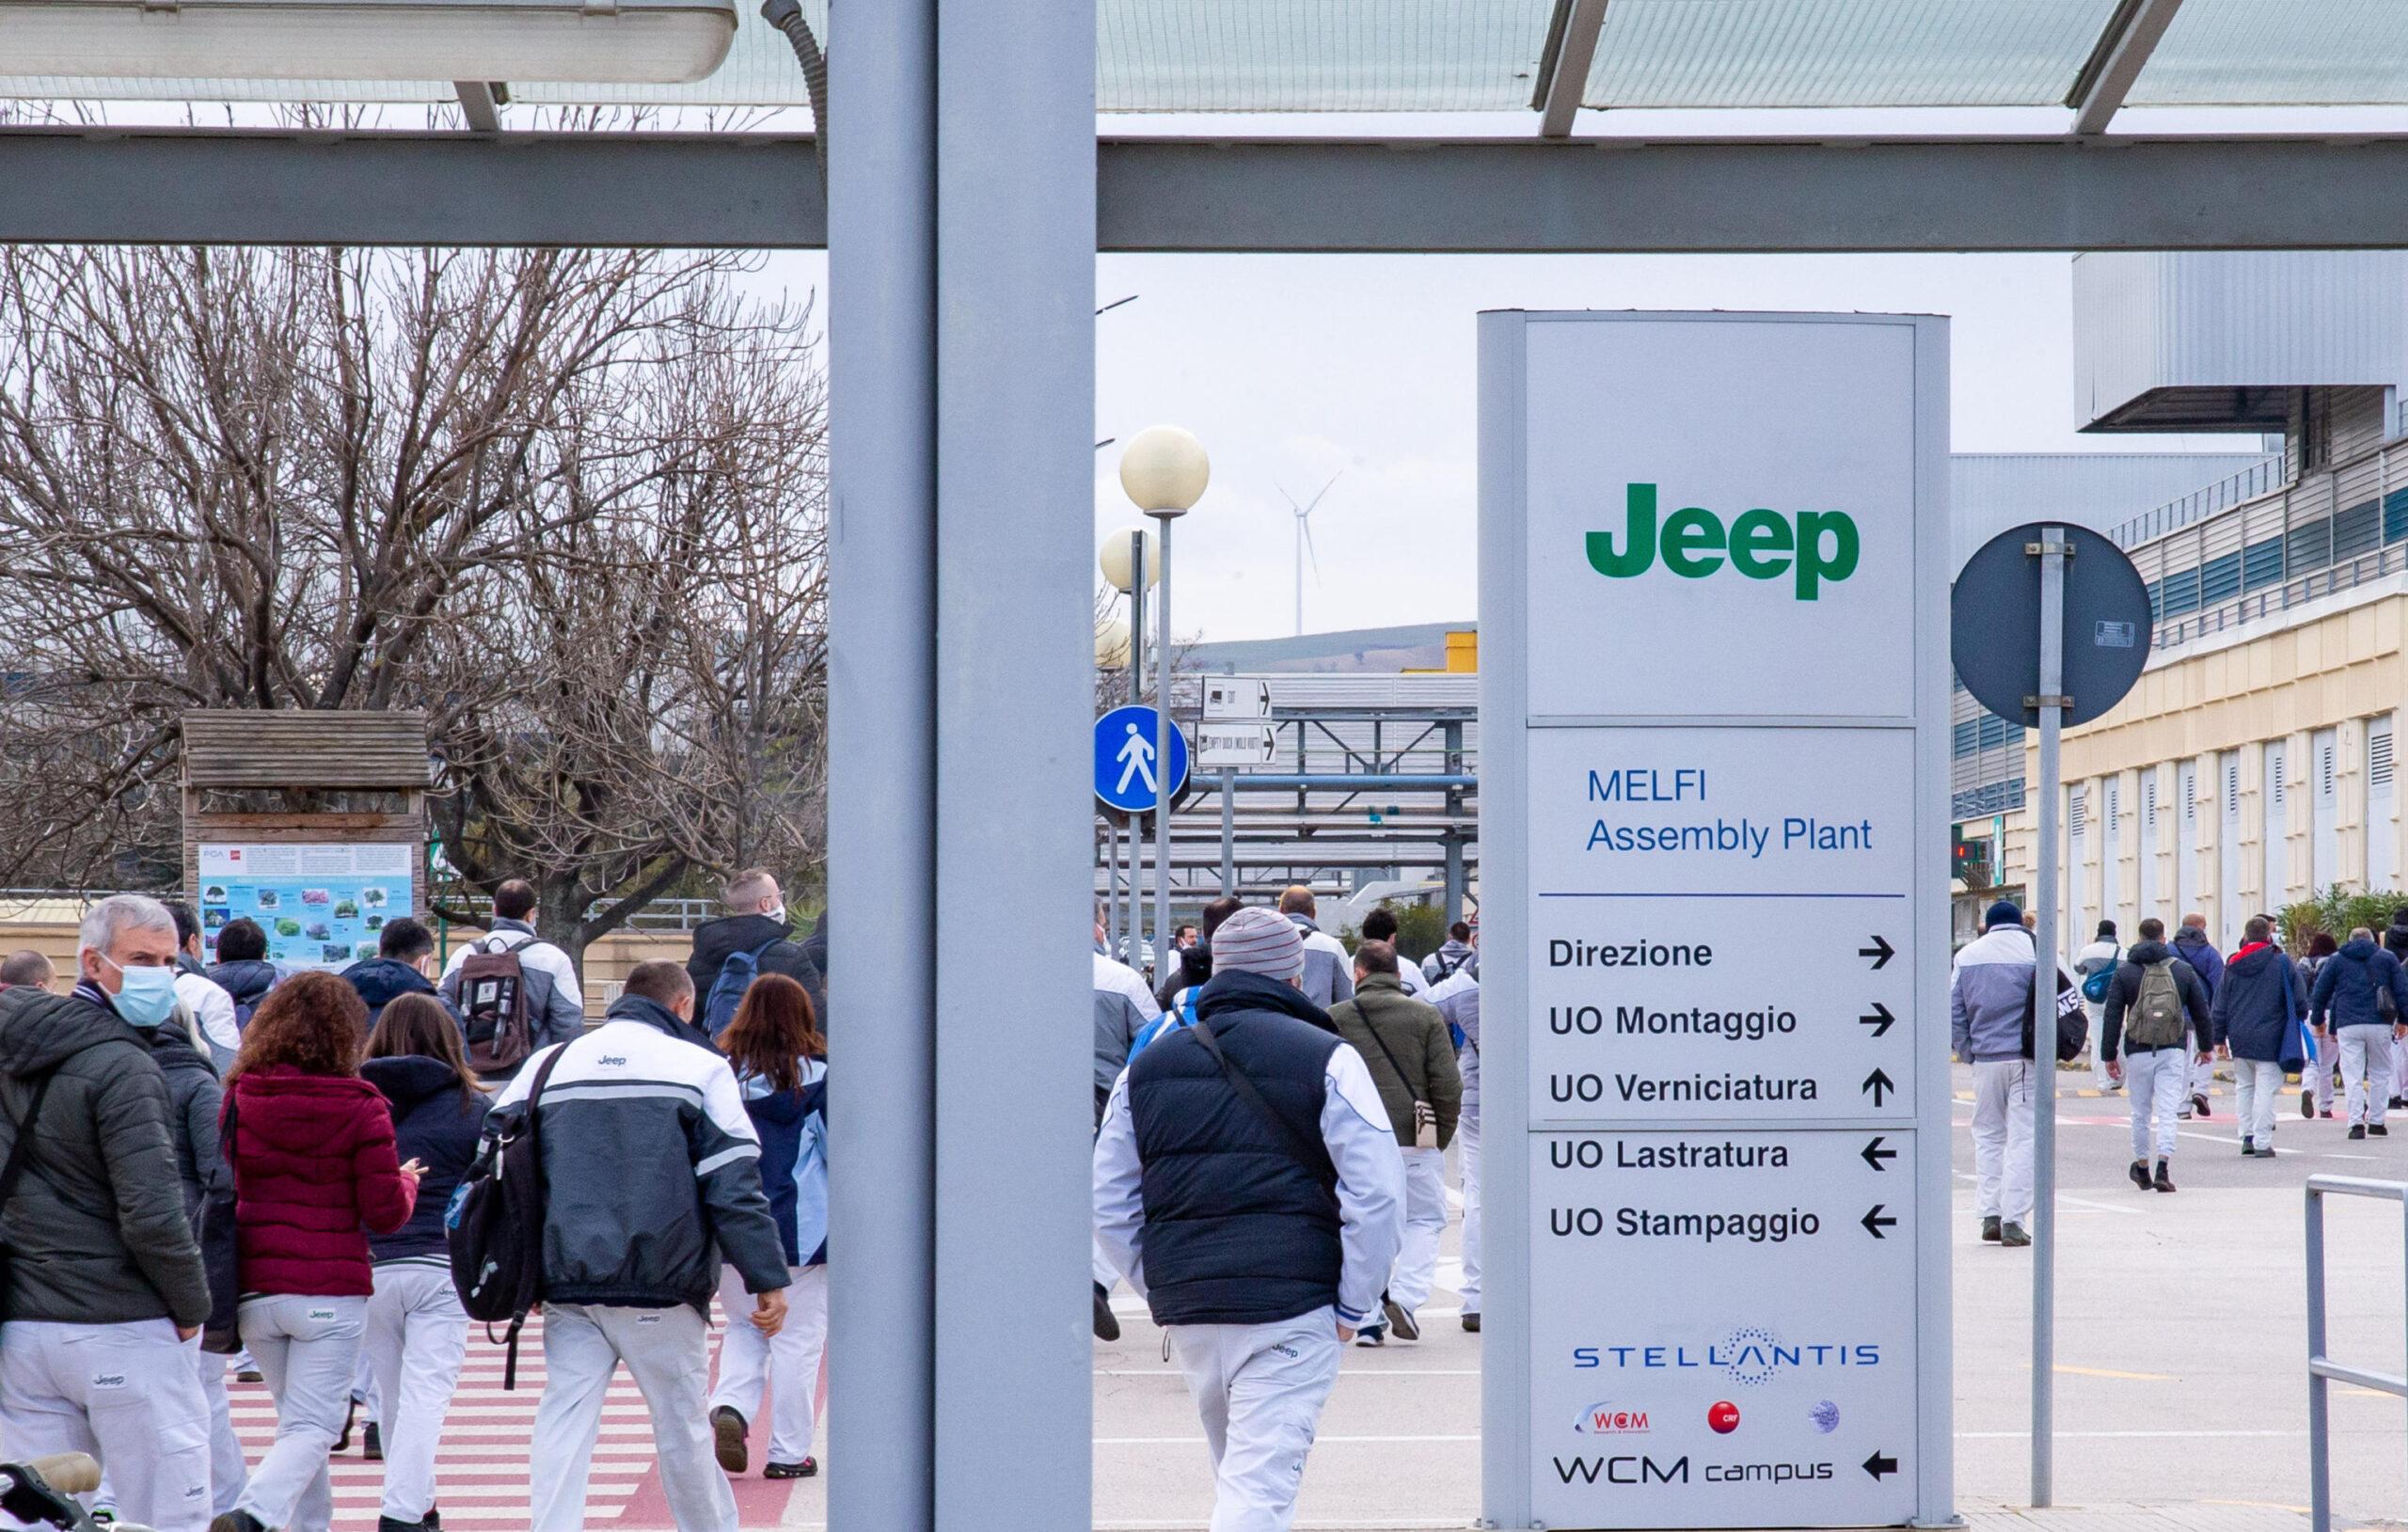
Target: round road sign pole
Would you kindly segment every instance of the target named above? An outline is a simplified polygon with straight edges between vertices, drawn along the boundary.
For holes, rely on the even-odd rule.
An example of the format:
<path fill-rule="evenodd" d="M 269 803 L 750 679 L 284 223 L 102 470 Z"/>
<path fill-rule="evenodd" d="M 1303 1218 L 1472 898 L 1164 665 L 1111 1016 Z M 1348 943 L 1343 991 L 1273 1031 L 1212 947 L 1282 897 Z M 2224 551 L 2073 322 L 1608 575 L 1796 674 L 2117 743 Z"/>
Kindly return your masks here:
<path fill-rule="evenodd" d="M 2054 1272 L 2056 1224 L 2055 1126 L 2058 1088 L 2055 1047 L 2058 960 L 2058 831 L 2061 725 L 2064 712 L 2065 566 L 2071 550 L 2059 527 L 2046 526 L 2033 548 L 2039 560 L 2038 693 L 2027 705 L 2036 707 L 2039 722 L 2037 848 L 2035 890 L 2033 1020 L 2035 1209 L 2032 1367 L 2031 1505 L 2039 1509 L 2052 1505 Z"/>

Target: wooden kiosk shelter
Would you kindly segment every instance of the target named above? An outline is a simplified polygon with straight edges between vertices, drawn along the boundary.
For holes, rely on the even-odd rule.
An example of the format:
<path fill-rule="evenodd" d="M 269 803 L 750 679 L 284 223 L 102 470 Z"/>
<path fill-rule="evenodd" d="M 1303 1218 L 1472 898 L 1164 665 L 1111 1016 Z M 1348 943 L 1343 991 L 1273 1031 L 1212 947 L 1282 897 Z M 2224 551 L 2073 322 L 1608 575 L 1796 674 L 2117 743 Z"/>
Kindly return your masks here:
<path fill-rule="evenodd" d="M 426 796 L 431 778 L 423 712 L 195 710 L 182 715 L 182 863 L 186 891 L 202 920 L 204 947 L 214 955 L 218 929 L 236 917 L 257 920 L 269 938 L 269 956 L 293 966 L 338 968 L 373 951 L 386 920 L 416 913 L 425 900 Z"/>

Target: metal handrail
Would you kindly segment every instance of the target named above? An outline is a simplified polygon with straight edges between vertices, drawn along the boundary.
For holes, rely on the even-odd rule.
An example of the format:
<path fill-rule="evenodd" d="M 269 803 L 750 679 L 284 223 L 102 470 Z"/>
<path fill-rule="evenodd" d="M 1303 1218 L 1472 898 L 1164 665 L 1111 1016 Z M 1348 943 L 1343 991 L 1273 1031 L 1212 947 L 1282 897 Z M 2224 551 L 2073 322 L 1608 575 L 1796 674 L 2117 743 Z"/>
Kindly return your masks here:
<path fill-rule="evenodd" d="M 2321 1174 L 2309 1176 L 2305 1184 L 2305 1233 L 2311 1512 L 2311 1532 L 2331 1532 L 2329 1384 L 2336 1381 L 2408 1398 L 2408 1378 L 2332 1361 L 2327 1352 L 2325 1231 L 2323 1199 L 2330 1194 L 2400 1203 L 2403 1209 L 2403 1239 L 2408 1241 L 2408 1183 Z"/>

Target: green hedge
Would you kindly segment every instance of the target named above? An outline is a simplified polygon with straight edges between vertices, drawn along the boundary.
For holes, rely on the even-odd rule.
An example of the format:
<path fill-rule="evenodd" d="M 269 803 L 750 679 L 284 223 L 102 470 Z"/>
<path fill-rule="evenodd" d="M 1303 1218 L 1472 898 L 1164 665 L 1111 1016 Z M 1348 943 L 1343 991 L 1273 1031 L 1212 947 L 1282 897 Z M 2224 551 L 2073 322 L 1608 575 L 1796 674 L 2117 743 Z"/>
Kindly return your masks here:
<path fill-rule="evenodd" d="M 2408 895 L 2397 892 L 2352 892 L 2336 884 L 2315 899 L 2285 907 L 2278 912 L 2286 945 L 2294 955 L 2305 953 L 2310 940 L 2321 931 L 2332 934 L 2337 941 L 2346 940 L 2350 931 L 2362 925 L 2380 938 L 2397 909 L 2408 905 Z"/>

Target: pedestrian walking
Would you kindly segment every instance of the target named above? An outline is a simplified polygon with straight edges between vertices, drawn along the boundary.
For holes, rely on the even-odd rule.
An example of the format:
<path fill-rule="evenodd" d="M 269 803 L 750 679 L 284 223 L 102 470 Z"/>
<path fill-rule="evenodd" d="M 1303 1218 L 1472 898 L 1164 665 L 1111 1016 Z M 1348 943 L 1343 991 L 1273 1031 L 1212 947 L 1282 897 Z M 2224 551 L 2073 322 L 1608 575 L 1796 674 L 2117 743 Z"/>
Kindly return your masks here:
<path fill-rule="evenodd" d="M 464 1020 L 470 1064 L 489 1084 L 512 1079 L 526 1058 L 541 1049 L 578 1037 L 585 1029 L 583 992 L 573 962 L 560 946 L 542 939 L 529 920 L 538 901 L 533 886 L 521 878 L 499 883 L 493 893 L 493 918 L 486 937 L 453 949 L 439 988 L 446 1004 Z"/>
<path fill-rule="evenodd" d="M 723 890 L 724 915 L 696 925 L 686 968 L 698 994 L 698 1018 L 708 1030 L 723 1030 L 752 978 L 764 973 L 781 973 L 803 985 L 818 1019 L 824 1006 L 825 979 L 821 967 L 789 918 L 779 879 L 766 868 L 751 868 L 731 877 Z M 712 998 L 722 992 L 724 997 L 715 1013 Z"/>
<path fill-rule="evenodd" d="M 1441 946 L 1423 959 L 1419 967 L 1423 976 L 1434 987 L 1441 983 L 1470 960 L 1473 955 L 1471 924 L 1457 920 L 1450 925 L 1447 939 Z"/>
<path fill-rule="evenodd" d="M 2226 963 L 2223 982 L 2210 1006 L 2216 1044 L 2230 1056 L 2235 1072 L 2242 1155 L 2273 1159 L 2275 1106 L 2287 1072 L 2305 1068 L 2301 1026 L 2307 1014 L 2307 998 L 2289 957 L 2272 942 L 2272 922 L 2260 915 L 2246 922 L 2243 944 Z"/>
<path fill-rule="evenodd" d="M 176 982 L 177 999 L 191 1014 L 206 1040 L 201 1046 L 208 1050 L 221 1070 L 230 1062 L 240 1036 L 234 1002 L 230 992 L 213 978 L 202 963 L 203 949 L 201 926 L 188 906 L 177 901 L 166 905 L 178 929 L 179 956 Z"/>
<path fill-rule="evenodd" d="M 236 917 L 217 931 L 216 962 L 207 971 L 209 978 L 226 991 L 233 1003 L 236 1040 L 267 993 L 283 975 L 268 956 L 268 942 L 263 929 L 247 917 Z M 233 1062 L 233 1050 L 219 1051 L 216 1038 L 211 1040 L 221 1073 Z"/>
<path fill-rule="evenodd" d="M 2195 912 L 2185 914 L 2172 942 L 2175 955 L 2188 964 L 2200 980 L 2210 1005 L 2221 985 L 2225 960 L 2206 935 L 2206 916 Z M 2205 1057 L 2193 1056 L 2186 1065 L 2178 1121 L 2211 1117 L 2210 1095 L 2213 1077 L 2213 1056 L 2210 1050 Z"/>
<path fill-rule="evenodd" d="M 1100 902 L 1094 908 L 1093 1005 L 1093 1073 L 1096 1122 L 1100 1127 L 1111 1086 L 1127 1066 L 1136 1036 L 1164 1013 L 1136 971 L 1106 955 L 1105 911 Z"/>
<path fill-rule="evenodd" d="M 789 1267 L 761 1184 L 760 1145 L 732 1070 L 693 1022 L 697 996 L 686 968 L 671 961 L 637 964 L 600 1027 L 533 1057 L 498 1098 L 487 1129 L 487 1153 L 499 1134 L 521 1132 L 532 1109 L 547 1188 L 542 1242 L 546 1382 L 532 1434 L 531 1532 L 576 1532 L 583 1525 L 592 1460 L 610 1381 L 623 1364 L 642 1392 L 650 1414 L 663 1491 L 679 1532 L 734 1532 L 737 1507 L 714 1456 L 707 1416 L 709 1310 L 723 1256 L 754 1303 L 740 1321 L 774 1337 L 785 1319 Z"/>
<path fill-rule="evenodd" d="M 2400 961 L 2377 943 L 2368 928 L 2357 927 L 2318 971 L 2309 1005 L 2321 1036 L 2336 1037 L 2350 1127 L 2347 1137 L 2353 1140 L 2387 1135 L 2386 1112 L 2392 1088 L 2390 1043 L 2400 1034 L 2400 1018 L 2408 1015 L 2408 979 Z"/>
<path fill-rule="evenodd" d="M 1987 910 L 1984 934 L 1956 955 L 1951 982 L 1952 1043 L 1956 1058 L 1972 1067 L 1974 1094 L 1972 1128 L 1975 1157 L 1977 1210 L 1982 1240 L 2013 1248 L 2030 1245 L 2028 1224 L 2034 1201 L 2033 1153 L 2035 1066 L 2022 1042 L 2032 1019 L 2036 943 L 2014 903 L 2001 899 Z"/>
<path fill-rule="evenodd" d="M 1142 1051 L 1115 1086 L 1095 1151 L 1094 1193 L 1099 1239 L 1168 1337 L 1198 1411 L 1216 1477 L 1212 1532 L 1286 1532 L 1321 1411 L 1337 1379 L 1340 1349 L 1374 1313 L 1402 1241 L 1402 1163 L 1386 1110 L 1362 1057 L 1332 1032 L 1328 1015 L 1301 990 L 1307 960 L 1302 931 L 1282 916 L 1250 908 L 1231 917 L 1213 937 L 1215 971 L 1199 1000 L 1199 1020 Z"/>
<path fill-rule="evenodd" d="M 2399 1110 L 2408 1103 L 2402 1097 L 2408 1095 L 2408 1038 L 2395 1036 L 2392 1046 L 2392 1069 L 2387 1105 L 2391 1110 Z M 2381 939 L 2384 950 L 2402 962 L 2403 969 L 2408 969 L 2408 905 L 2396 909 Z"/>
<path fill-rule="evenodd" d="M 749 1465 L 748 1433 L 767 1394 L 771 1403 L 771 1432 L 763 1478 L 794 1479 L 814 1477 L 819 1466 L 811 1451 L 816 1429 L 815 1394 L 828 1331 L 828 1164 L 826 1149 L 826 1044 L 817 1030 L 807 991 L 798 981 L 774 973 L 756 980 L 720 1042 L 735 1072 L 746 1112 L 760 1138 L 762 1186 L 782 1243 L 790 1280 L 785 1322 L 773 1337 L 738 1319 L 746 1308 L 742 1273 L 733 1265 L 724 1268 L 720 1286 L 721 1307 L 729 1318 L 709 1412 L 718 1462 L 729 1474 L 743 1473 Z"/>
<path fill-rule="evenodd" d="M 2306 1059 L 2301 1096 L 2301 1111 L 2303 1117 L 2332 1120 L 2338 1071 L 2337 1045 L 2329 1035 L 2319 1029 L 2312 1017 L 2303 1022 L 2304 1050 Z M 2337 942 L 2330 933 L 2320 931 L 2309 939 L 2306 956 L 2297 961 L 2301 993 L 2312 997 L 2316 976 L 2324 962 L 2337 953 Z"/>
<path fill-rule="evenodd" d="M 1479 956 L 1475 947 L 1470 956 L 1432 987 L 1427 997 L 1448 1022 L 1462 1082 L 1462 1103 L 1455 1138 L 1463 1208 L 1460 1248 L 1460 1323 L 1465 1332 L 1478 1333 L 1481 1330 L 1481 1267 L 1482 1240 L 1480 1138 L 1480 1015 Z M 1477 942 L 1477 928 L 1471 928 L 1470 941 Z"/>
<path fill-rule="evenodd" d="M 47 990 L 55 983 L 55 968 L 47 956 L 38 951 L 24 948 L 0 960 L 0 990 L 20 987 Z"/>
<path fill-rule="evenodd" d="M 1317 925 L 1317 900 L 1309 888 L 1296 884 L 1282 892 L 1277 909 L 1296 926 L 1305 948 L 1305 967 L 1300 987 L 1306 998 L 1323 1010 L 1352 996 L 1351 959 L 1343 944 Z"/>
<path fill-rule="evenodd" d="M 1193 992 L 1210 978 L 1211 970 L 1210 940 L 1219 925 L 1244 907 L 1243 902 L 1229 895 L 1210 901 L 1202 909 L 1199 941 L 1179 953 L 1179 959 L 1168 979 L 1155 989 L 1158 1009 L 1166 1014 L 1185 1011 L 1184 1020 L 1179 1024 L 1193 1024 Z"/>
<path fill-rule="evenodd" d="M 2094 1087 L 2106 1096 L 2123 1089 L 2108 1071 L 2109 1055 L 2103 1045 L 2102 1025 L 2105 990 L 2123 956 L 2115 921 L 2100 920 L 2094 940 L 2074 956 L 2073 971 L 2081 984 L 2091 1037 Z"/>
<path fill-rule="evenodd" d="M 1356 1337 L 1357 1346 L 1381 1346 L 1391 1329 L 1400 1339 L 1417 1340 L 1421 1336 L 1417 1313 L 1431 1293 L 1447 1218 L 1443 1154 L 1454 1136 L 1461 1111 L 1462 1082 L 1446 1020 L 1436 1007 L 1408 996 L 1401 983 L 1402 965 L 1388 941 L 1365 940 L 1354 954 L 1354 996 L 1329 1013 L 1340 1035 L 1366 1063 L 1394 1129 L 1404 1168 L 1404 1227 L 1400 1256 L 1382 1298 L 1383 1316 L 1368 1321 Z"/>
<path fill-rule="evenodd" d="M 436 968 L 436 944 L 433 932 L 413 917 L 402 916 L 389 920 L 379 934 L 378 957 L 357 961 L 342 971 L 341 976 L 359 993 L 367 1010 L 369 1031 L 372 1032 L 388 1004 L 404 995 L 421 995 L 441 1002 L 439 992 L 430 976 Z"/>
<path fill-rule="evenodd" d="M 244 1346 L 257 1362 L 277 1408 L 277 1436 L 234 1508 L 213 1520 L 211 1532 L 259 1532 L 262 1528 L 326 1532 L 334 1511 L 327 1457 L 349 1424 L 352 1384 L 359 1364 L 366 1306 L 374 1288 L 369 1236 L 398 1232 L 412 1217 L 423 1165 L 398 1158 L 392 1114 L 378 1089 L 360 1077 L 366 1008 L 356 990 L 336 974 L 308 971 L 279 984 L 253 1017 L 229 1080 L 221 1133 L 235 1184 L 241 1300 L 236 1319 Z"/>
<path fill-rule="evenodd" d="M 1360 930 L 1360 941 L 1365 942 L 1383 942 L 1395 949 L 1401 931 L 1401 923 L 1396 913 L 1384 905 L 1366 912 Z M 1404 993 L 1413 998 L 1425 1000 L 1431 985 L 1421 972 L 1419 965 L 1399 952 L 1397 978 Z"/>
<path fill-rule="evenodd" d="M 211 1307 L 209 1282 L 185 1206 L 185 1182 L 170 1136 L 171 1097 L 150 1039 L 175 1013 L 176 925 L 164 905 L 138 895 L 116 895 L 94 905 L 78 928 L 78 983 L 69 996 L 24 986 L 0 992 L 0 1235 L 8 1252 L 8 1281 L 0 1294 L 0 1441 L 13 1460 L 77 1450 L 97 1457 L 109 1476 L 120 1516 L 168 1532 L 198 1532 L 208 1524 L 211 1497 L 209 1408 L 193 1356 Z"/>
<path fill-rule="evenodd" d="M 377 1418 L 363 1427 L 365 1455 L 386 1462 L 377 1532 L 413 1532 L 431 1525 L 436 1501 L 436 1457 L 466 1355 L 469 1322 L 451 1275 L 445 1223 L 452 1196 L 474 1161 L 489 1110 L 490 1096 L 467 1066 L 459 1026 L 433 993 L 411 992 L 391 999 L 369 1036 L 361 1076 L 385 1098 L 391 1114 L 398 1155 L 423 1167 L 411 1217 L 399 1230 L 371 1237 L 372 1291 L 363 1315 L 363 1350 L 378 1403 Z"/>
<path fill-rule="evenodd" d="M 2109 1067 L 2130 1086 L 2130 1114 L 2133 1159 L 2128 1173 L 2140 1190 L 2173 1192 L 2170 1167 L 2194 1060 L 2212 1057 L 2214 1029 L 2208 988 L 2194 970 L 2165 942 L 2162 922 L 2149 917 L 2138 924 L 2139 940 L 2131 948 L 2111 985 L 2105 1006 L 2102 1038 L 2111 1054 L 2121 1053 Z"/>

